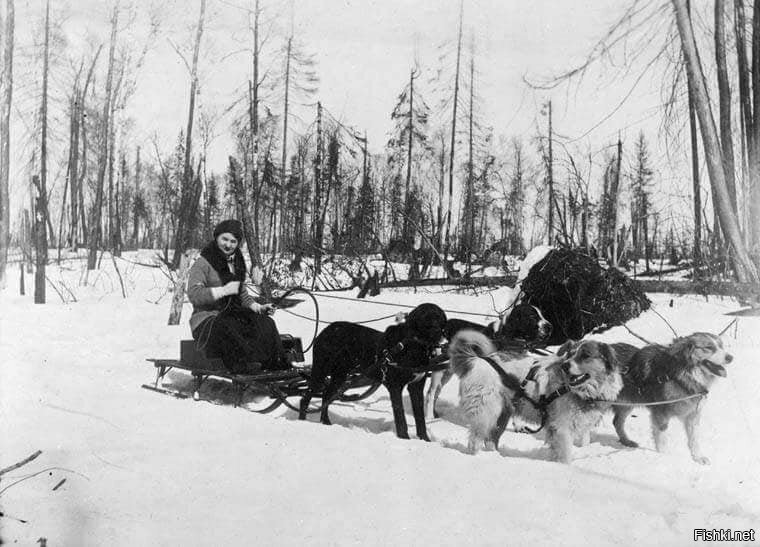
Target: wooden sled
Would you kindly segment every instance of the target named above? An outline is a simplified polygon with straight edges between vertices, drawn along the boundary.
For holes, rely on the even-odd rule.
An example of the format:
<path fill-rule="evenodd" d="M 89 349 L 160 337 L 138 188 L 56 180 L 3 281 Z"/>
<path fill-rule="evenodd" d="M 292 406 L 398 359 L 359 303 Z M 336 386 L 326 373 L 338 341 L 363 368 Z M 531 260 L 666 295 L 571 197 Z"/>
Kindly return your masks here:
<path fill-rule="evenodd" d="M 207 379 L 214 378 L 231 382 L 234 393 L 234 407 L 240 406 L 246 391 L 251 391 L 265 395 L 262 401 L 246 403 L 244 409 L 259 413 L 268 413 L 283 405 L 294 411 L 299 412 L 298 403 L 290 403 L 289 398 L 300 398 L 309 391 L 309 383 L 310 365 L 294 366 L 288 370 L 263 371 L 253 374 L 233 374 L 226 370 L 220 358 L 208 357 L 196 348 L 195 340 L 181 340 L 180 345 L 180 359 L 146 359 L 155 366 L 156 376 L 154 384 L 142 384 L 143 388 L 179 398 L 190 398 L 189 394 L 164 387 L 159 385 L 169 371 L 175 369 L 189 371 L 195 380 L 195 388 L 192 396 L 194 400 L 200 400 L 200 388 Z M 357 373 L 349 377 L 337 400 L 347 402 L 359 401 L 373 394 L 381 384 L 373 381 Z M 304 361 L 301 339 L 286 334 L 281 336 L 283 346 L 291 362 L 299 363 Z M 318 412 L 322 405 L 308 408 L 307 413 Z M 320 398 L 322 393 L 314 392 L 311 397 Z"/>

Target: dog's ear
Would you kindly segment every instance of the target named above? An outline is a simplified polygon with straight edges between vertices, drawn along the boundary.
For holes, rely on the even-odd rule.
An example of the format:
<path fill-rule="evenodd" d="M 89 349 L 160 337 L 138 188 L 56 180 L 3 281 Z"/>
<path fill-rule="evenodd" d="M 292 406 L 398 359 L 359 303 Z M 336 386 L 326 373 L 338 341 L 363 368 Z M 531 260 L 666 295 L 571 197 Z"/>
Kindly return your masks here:
<path fill-rule="evenodd" d="M 565 342 L 565 343 L 561 345 L 556 354 L 557 356 L 570 355 L 572 349 L 576 343 L 576 341 L 571 339 Z"/>
<path fill-rule="evenodd" d="M 696 348 L 696 345 L 694 341 L 691 337 L 687 336 L 687 337 L 676 338 L 672 345 L 672 354 L 676 357 L 681 359 L 691 365 L 695 364 L 693 361 L 693 353 Z"/>
<path fill-rule="evenodd" d="M 620 369 L 620 363 L 616 351 L 610 345 L 606 344 L 600 344 L 600 351 L 605 361 L 605 366 L 608 372 L 612 372 L 616 369 Z"/>

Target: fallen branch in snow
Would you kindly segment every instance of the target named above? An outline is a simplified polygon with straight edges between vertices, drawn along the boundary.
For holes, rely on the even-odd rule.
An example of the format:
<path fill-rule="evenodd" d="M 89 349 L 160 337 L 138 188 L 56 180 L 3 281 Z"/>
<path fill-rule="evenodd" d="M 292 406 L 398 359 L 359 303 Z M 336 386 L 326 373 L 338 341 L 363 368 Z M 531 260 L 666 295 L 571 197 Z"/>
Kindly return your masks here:
<path fill-rule="evenodd" d="M 12 516 L 1 511 L 0 512 L 0 517 L 2 517 L 17 521 L 24 524 L 28 523 L 28 521 L 17 517 Z"/>
<path fill-rule="evenodd" d="M 0 471 L 0 476 L 16 469 L 23 466 L 37 458 L 42 452 L 41 450 L 37 450 L 37 451 L 26 458 L 17 463 L 5 468 Z"/>
<path fill-rule="evenodd" d="M 0 490 L 0 495 L 12 487 L 24 481 L 42 474 L 45 473 L 56 470 L 71 473 L 82 477 L 89 481 L 90 479 L 85 475 L 76 471 L 70 469 L 58 467 L 49 467 L 23 477 L 10 484 L 4 488 Z"/>
<path fill-rule="evenodd" d="M 648 292 L 658 292 L 674 294 L 695 294 L 706 295 L 729 296 L 746 299 L 750 301 L 760 298 L 760 285 L 749 283 L 743 283 L 728 281 L 712 281 L 708 280 L 700 281 L 685 281 L 679 280 L 663 281 L 636 279 L 636 282 L 643 291 Z"/>
<path fill-rule="evenodd" d="M 150 268 L 160 269 L 164 266 L 164 262 L 156 263 L 149 263 L 133 260 L 128 259 L 122 256 L 117 256 L 117 258 L 121 260 L 130 264 L 137 265 Z"/>

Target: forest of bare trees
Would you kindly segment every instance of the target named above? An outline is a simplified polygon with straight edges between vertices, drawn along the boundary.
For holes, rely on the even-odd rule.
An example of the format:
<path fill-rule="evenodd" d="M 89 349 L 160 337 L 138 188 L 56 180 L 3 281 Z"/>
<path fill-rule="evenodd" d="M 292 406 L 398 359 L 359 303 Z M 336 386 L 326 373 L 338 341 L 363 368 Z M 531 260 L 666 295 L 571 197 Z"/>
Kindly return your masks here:
<path fill-rule="evenodd" d="M 539 243 L 581 248 L 623 268 L 642 260 L 647 271 L 656 260 L 691 268 L 695 277 L 722 277 L 758 284 L 760 263 L 760 2 L 714 0 L 709 10 L 685 0 L 629 1 L 582 66 L 544 82 L 527 84 L 542 96 L 533 133 L 513 136 L 488 123 L 487 109 L 512 106 L 486 104 L 478 92 L 490 69 L 478 58 L 478 33 L 467 33 L 466 2 L 462 2 L 457 23 L 450 30 L 451 40 L 435 61 L 409 57 L 406 81 L 388 82 L 397 92 L 396 104 L 387 106 L 392 129 L 386 142 L 369 142 L 366 130 L 342 116 L 320 96 L 320 70 L 312 49 L 299 36 L 291 14 L 279 13 L 264 0 L 253 0 L 238 8 L 246 20 L 237 67 L 247 82 L 221 113 L 204 104 L 202 66 L 211 63 L 208 14 L 212 0 L 188 1 L 196 18 L 183 43 L 170 42 L 187 73 L 187 94 L 174 98 L 187 106 L 187 120 L 177 120 L 174 149 L 164 150 L 155 139 L 138 138 L 128 108 L 141 81 L 141 66 L 158 40 L 165 41 L 165 14 L 146 5 L 114 1 L 103 24 L 110 34 L 79 45 L 64 40 L 62 7 L 50 0 L 43 6 L 34 43 L 17 47 L 14 0 L 4 0 L 1 11 L 0 148 L 0 285 L 10 273 L 10 264 L 35 262 L 39 301 L 44 301 L 45 264 L 77 249 L 88 249 L 88 269 L 97 269 L 104 252 L 118 256 L 123 250 L 155 249 L 170 268 L 178 268 L 183 251 L 201 246 L 217 221 L 234 216 L 244 221 L 247 258 L 265 273 L 275 257 L 315 259 L 315 269 L 335 255 L 357 256 L 378 253 L 412 263 L 443 263 L 445 273 L 454 275 L 453 262 L 461 262 L 466 276 L 476 264 L 495 256 L 519 255 Z M 617 136 L 599 146 L 585 147 L 559 134 L 553 122 L 551 90 L 575 81 L 617 49 L 644 43 L 662 44 L 637 70 L 663 80 L 663 136 L 642 131 Z M 686 158 L 681 174 L 687 192 L 664 199 L 664 183 L 652 151 L 665 146 Z M 207 165 L 208 148 L 219 131 L 235 139 L 225 168 L 214 170 Z M 9 199 L 9 186 L 23 188 L 22 199 Z M 693 24 L 696 9 L 700 18 L 710 15 L 709 26 Z M 29 122 L 13 124 L 12 117 L 23 114 Z M 21 64 L 35 67 L 19 74 Z"/>

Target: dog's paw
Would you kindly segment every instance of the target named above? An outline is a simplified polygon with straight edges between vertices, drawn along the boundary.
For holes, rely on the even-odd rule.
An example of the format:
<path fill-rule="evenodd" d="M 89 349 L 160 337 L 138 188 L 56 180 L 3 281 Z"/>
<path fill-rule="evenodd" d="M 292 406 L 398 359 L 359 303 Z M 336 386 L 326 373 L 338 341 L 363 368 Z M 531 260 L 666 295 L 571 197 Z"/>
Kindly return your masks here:
<path fill-rule="evenodd" d="M 701 465 L 710 465 L 711 463 L 710 459 L 704 456 L 694 456 L 693 459 L 695 462 Z"/>
<path fill-rule="evenodd" d="M 620 441 L 622 445 L 632 448 L 638 448 L 639 444 L 635 441 L 628 439 L 621 439 Z"/>

